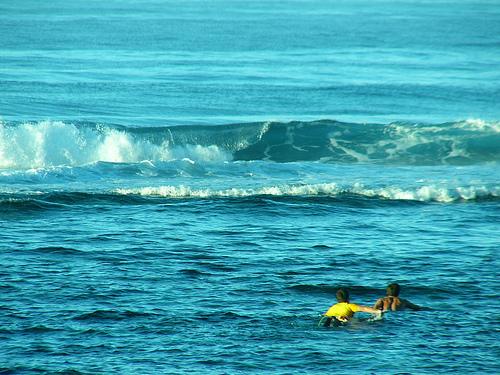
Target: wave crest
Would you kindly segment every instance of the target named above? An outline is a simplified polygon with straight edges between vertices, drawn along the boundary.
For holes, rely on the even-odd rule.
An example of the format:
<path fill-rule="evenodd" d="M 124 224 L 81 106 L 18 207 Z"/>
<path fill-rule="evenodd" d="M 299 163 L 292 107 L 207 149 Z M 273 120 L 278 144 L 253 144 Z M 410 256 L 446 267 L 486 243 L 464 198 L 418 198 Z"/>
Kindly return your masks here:
<path fill-rule="evenodd" d="M 7 169 L 23 169 L 44 168 L 58 166 L 79 166 L 97 162 L 130 163 L 135 163 L 147 160 L 163 161 L 186 158 L 191 160 L 220 161 L 231 160 L 231 154 L 214 145 L 205 145 L 195 144 L 173 145 L 170 139 L 165 139 L 157 143 L 146 137 L 142 137 L 126 128 L 118 128 L 100 125 L 85 125 L 69 124 L 59 121 L 43 121 L 36 123 L 13 124 L 9 125 L 0 123 L 0 168 Z"/>
<path fill-rule="evenodd" d="M 372 188 L 356 183 L 350 186 L 342 186 L 335 183 L 323 183 L 319 184 L 298 185 L 288 184 L 253 188 L 233 188 L 217 190 L 193 188 L 186 186 L 164 186 L 116 189 L 114 193 L 122 195 L 136 195 L 150 197 L 177 198 L 242 198 L 258 196 L 289 197 L 303 196 L 308 197 L 324 196 L 338 198 L 350 196 L 388 200 L 400 200 L 426 202 L 441 202 L 446 203 L 464 201 L 471 201 L 483 199 L 495 199 L 500 197 L 500 187 L 474 186 L 455 187 L 429 186 L 424 186 L 412 188 L 389 187 Z"/>
<path fill-rule="evenodd" d="M 119 163 L 135 163 L 143 161 L 165 161 L 179 159 L 208 162 L 220 162 L 234 160 L 267 160 L 277 162 L 316 161 L 328 163 L 367 163 L 409 165 L 467 165 L 500 161 L 500 123 L 480 120 L 470 120 L 441 124 L 413 124 L 405 123 L 375 124 L 343 123 L 331 120 L 307 122 L 296 121 L 287 123 L 271 122 L 210 126 L 186 126 L 151 128 L 138 128 L 88 123 L 67 123 L 59 121 L 46 121 L 31 123 L 0 123 L 0 169 L 24 169 L 59 166 L 79 166 L 100 161 Z"/>

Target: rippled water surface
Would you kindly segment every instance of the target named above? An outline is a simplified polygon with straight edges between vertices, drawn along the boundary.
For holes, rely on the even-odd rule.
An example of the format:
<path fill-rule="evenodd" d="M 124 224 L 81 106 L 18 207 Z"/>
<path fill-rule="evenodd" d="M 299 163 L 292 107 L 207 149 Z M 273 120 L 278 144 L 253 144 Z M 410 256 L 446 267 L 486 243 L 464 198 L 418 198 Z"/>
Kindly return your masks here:
<path fill-rule="evenodd" d="M 175 1 L 39 2 L 23 0 L 0 7 L 0 373 L 21 374 L 293 373 L 386 374 L 499 373 L 498 315 L 500 194 L 499 15 L 495 1 L 395 1 Z M 346 327 L 320 328 L 318 322 L 341 286 L 349 288 L 352 302 L 370 306 L 383 295 L 388 282 L 400 282 L 403 297 L 426 307 L 427 311 L 387 313 L 380 321 L 360 312 Z"/>

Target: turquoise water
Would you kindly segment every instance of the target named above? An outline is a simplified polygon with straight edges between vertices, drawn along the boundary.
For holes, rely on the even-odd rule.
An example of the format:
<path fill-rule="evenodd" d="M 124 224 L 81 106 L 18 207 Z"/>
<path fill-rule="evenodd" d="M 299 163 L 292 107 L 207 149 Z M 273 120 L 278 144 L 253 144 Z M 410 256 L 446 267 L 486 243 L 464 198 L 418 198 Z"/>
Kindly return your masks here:
<path fill-rule="evenodd" d="M 500 172 L 500 51 L 500 12 L 495 1 L 432 2 L 422 1 L 212 1 L 178 1 L 49 2 L 20 1 L 0 7 L 0 374 L 36 374 L 283 373 L 498 373 Z M 339 286 L 350 288 L 352 302 L 370 305 L 383 295 L 387 282 L 401 283 L 402 296 L 431 310 L 388 314 L 374 322 L 362 313 L 344 328 L 317 328 L 320 316 L 334 301 Z"/>

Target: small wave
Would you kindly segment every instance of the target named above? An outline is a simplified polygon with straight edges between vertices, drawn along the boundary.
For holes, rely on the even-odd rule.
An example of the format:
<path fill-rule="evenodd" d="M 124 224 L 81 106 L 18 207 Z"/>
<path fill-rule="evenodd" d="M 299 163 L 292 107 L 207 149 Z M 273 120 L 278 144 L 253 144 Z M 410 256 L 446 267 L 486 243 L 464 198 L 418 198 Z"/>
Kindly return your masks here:
<path fill-rule="evenodd" d="M 63 329 L 57 328 L 48 327 L 44 325 L 36 325 L 38 326 L 34 326 L 26 328 L 23 331 L 27 333 L 44 333 L 57 331 L 61 331 Z"/>
<path fill-rule="evenodd" d="M 72 319 L 81 321 L 92 320 L 121 320 L 140 317 L 146 317 L 152 315 L 152 313 L 125 310 L 127 311 L 107 310 L 96 310 L 89 313 L 80 314 Z"/>
<path fill-rule="evenodd" d="M 180 185 L 155 186 L 132 188 L 120 188 L 103 192 L 58 191 L 47 193 L 10 193 L 5 192 L 0 194 L 0 211 L 2 215 L 39 214 L 47 211 L 70 210 L 76 206 L 83 207 L 97 207 L 120 205 L 160 205 L 171 199 L 171 204 L 182 204 L 186 200 L 225 200 L 246 202 L 255 205 L 274 205 L 278 202 L 286 202 L 287 206 L 314 203 L 327 205 L 344 203 L 365 206 L 393 204 L 403 204 L 428 203 L 434 202 L 443 203 L 476 202 L 497 201 L 500 197 L 500 185 L 486 185 L 450 187 L 438 185 L 430 185 L 411 187 L 390 186 L 380 187 L 371 187 L 356 183 L 349 185 L 333 183 L 322 183 L 320 184 L 286 184 L 246 188 L 235 187 L 224 189 L 202 188 Z M 78 249 L 43 247 L 35 250 L 40 252 L 51 253 L 80 254 Z M 92 239 L 99 241 L 111 240 L 109 236 Z M 233 233 L 223 233 L 228 236 Z"/>
<path fill-rule="evenodd" d="M 334 295 L 339 288 L 344 287 L 348 289 L 352 295 L 363 296 L 377 294 L 383 293 L 385 291 L 382 289 L 356 285 L 326 285 L 322 284 L 318 285 L 312 284 L 299 284 L 290 286 L 289 289 L 300 293 L 313 294 L 323 294 Z"/>
<path fill-rule="evenodd" d="M 500 122 L 472 119 L 463 121 L 440 124 L 401 123 L 377 124 L 344 123 L 332 120 L 325 120 L 305 122 L 295 121 L 287 123 L 273 122 L 209 126 L 182 126 L 151 128 L 139 128 L 78 122 L 46 121 L 22 123 L 10 123 L 0 122 L 0 170 L 21 170 L 59 166 L 80 166 L 100 162 L 123 163 L 136 163 L 147 161 L 189 160 L 193 162 L 224 162 L 234 160 L 267 160 L 276 162 L 317 161 L 327 163 L 374 163 L 406 165 L 467 165 L 500 161 Z"/>
<path fill-rule="evenodd" d="M 27 366 L 21 365 L 23 366 L 0 367 L 0 375 L 8 375 L 31 374 L 49 374 L 72 375 L 87 375 L 90 373 L 86 373 L 71 369 L 58 370 L 54 371 L 51 367 L 46 368 L 33 366 Z M 39 351 L 35 349 L 32 351 L 36 352 Z M 40 350 L 40 352 L 45 352 L 45 350 Z"/>
<path fill-rule="evenodd" d="M 190 278 L 201 278 L 199 277 L 210 275 L 209 273 L 204 272 L 194 269 L 183 269 L 178 272 L 180 272 L 186 276 Z"/>
<path fill-rule="evenodd" d="M 74 205 L 110 204 L 137 204 L 144 203 L 145 199 L 139 196 L 118 196 L 114 193 L 97 193 L 62 191 L 56 191 L 47 193 L 39 192 L 15 193 L 4 192 L 0 194 L 0 207 L 3 214 L 10 214 L 45 212 L 43 211 L 71 209 Z"/>
<path fill-rule="evenodd" d="M 353 197 L 394 200 L 400 200 L 426 202 L 441 202 L 446 203 L 464 201 L 495 199 L 500 197 L 500 186 L 491 187 L 481 186 L 468 186 L 451 188 L 438 186 L 423 186 L 414 188 L 388 187 L 372 188 L 359 184 L 354 184 L 350 186 L 342 186 L 335 183 L 325 183 L 323 184 L 291 185 L 281 185 L 253 188 L 232 188 L 220 190 L 210 189 L 198 189 L 185 186 L 171 186 L 147 187 L 127 189 L 116 189 L 116 194 L 172 198 L 240 198 L 262 196 L 286 197 L 303 196 L 315 197 L 327 196 L 341 198 L 346 196 Z"/>
<path fill-rule="evenodd" d="M 83 251 L 72 248 L 70 248 L 59 246 L 48 246 L 44 247 L 39 247 L 31 251 L 34 252 L 45 254 L 69 255 L 79 255 L 84 253 Z"/>
<path fill-rule="evenodd" d="M 322 244 L 318 244 L 311 247 L 314 249 L 323 250 L 327 250 L 333 248 L 327 245 Z"/>
<path fill-rule="evenodd" d="M 217 312 L 202 312 L 195 315 L 194 319 L 206 321 L 215 323 L 220 322 L 226 321 L 227 319 L 231 319 L 232 321 L 241 320 L 248 320 L 253 318 L 253 316 L 241 314 L 231 311 L 219 311 Z"/>
<path fill-rule="evenodd" d="M 16 214 L 22 212 L 35 212 L 56 209 L 64 208 L 66 206 L 60 204 L 41 200 L 30 197 L 22 197 L 10 198 L 0 197 L 0 207 L 2 207 L 2 212 L 5 214 L 12 213 Z"/>

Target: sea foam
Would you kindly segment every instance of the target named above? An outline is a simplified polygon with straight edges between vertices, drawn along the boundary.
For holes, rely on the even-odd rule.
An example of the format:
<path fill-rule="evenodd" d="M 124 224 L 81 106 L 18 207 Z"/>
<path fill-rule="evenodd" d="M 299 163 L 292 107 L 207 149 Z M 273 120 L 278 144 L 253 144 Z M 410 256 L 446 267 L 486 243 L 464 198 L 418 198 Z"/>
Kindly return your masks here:
<path fill-rule="evenodd" d="M 41 121 L 43 122 L 8 125 L 0 123 L 0 169 L 29 169 L 59 166 L 79 166 L 101 161 L 117 163 L 135 163 L 147 160 L 163 161 L 186 158 L 193 160 L 216 161 L 231 160 L 231 155 L 215 145 L 205 145 L 193 144 L 173 145 L 168 138 L 157 143 L 128 131 L 101 125 L 91 126 L 79 126 L 58 121 Z"/>
<path fill-rule="evenodd" d="M 60 121 L 45 121 L 29 123 L 0 123 L 0 169 L 24 169 L 59 166 L 80 166 L 95 162 L 134 163 L 145 161 L 164 161 L 186 159 L 202 162 L 251 161 L 260 160 L 278 162 L 314 161 L 341 164 L 368 163 L 402 165 L 466 165 L 500 162 L 500 126 L 498 122 L 470 120 L 440 124 L 423 124 L 401 123 L 379 124 L 344 123 L 331 120 L 321 120 L 308 122 L 294 121 L 287 123 L 275 122 L 223 125 L 202 125 L 149 128 L 139 128 L 88 123 L 67 123 Z"/>
<path fill-rule="evenodd" d="M 426 202 L 441 202 L 446 203 L 500 197 L 500 186 L 491 187 L 483 186 L 446 187 L 431 185 L 412 188 L 403 188 L 395 186 L 372 188 L 356 183 L 349 186 L 343 186 L 336 183 L 322 183 L 320 184 L 290 184 L 274 185 L 251 188 L 228 188 L 224 189 L 196 188 L 183 185 L 176 186 L 171 185 L 116 189 L 114 193 L 122 195 L 134 195 L 170 198 L 237 198 L 259 196 L 290 197 L 296 196 L 313 197 L 321 196 L 334 197 L 340 197 L 348 195 L 370 198 L 393 200 L 402 200 Z"/>

